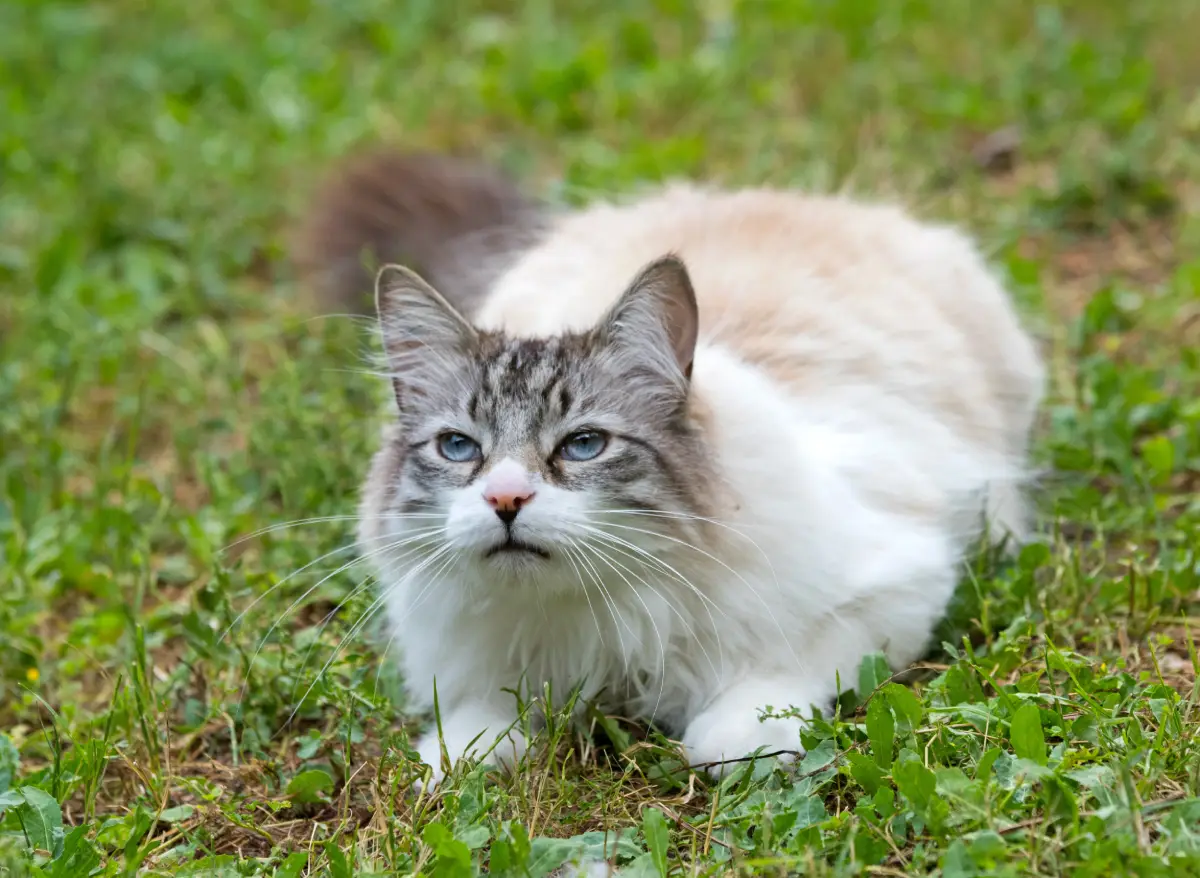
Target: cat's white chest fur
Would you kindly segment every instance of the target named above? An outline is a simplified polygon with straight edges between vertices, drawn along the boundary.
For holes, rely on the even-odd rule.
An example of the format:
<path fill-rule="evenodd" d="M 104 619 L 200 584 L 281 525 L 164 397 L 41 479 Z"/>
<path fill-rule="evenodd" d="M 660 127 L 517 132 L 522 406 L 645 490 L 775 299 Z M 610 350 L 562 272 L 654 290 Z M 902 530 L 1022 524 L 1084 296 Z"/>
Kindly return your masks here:
<path fill-rule="evenodd" d="M 1026 473 L 1026 442 L 1043 383 L 1041 365 L 1006 296 L 967 241 L 950 230 L 919 224 L 897 210 L 767 191 L 722 194 L 679 188 L 625 207 L 600 206 L 566 218 L 501 278 L 475 322 L 514 339 L 592 332 L 630 346 L 578 372 L 535 363 L 542 349 L 513 342 L 505 368 L 553 410 L 576 411 L 589 398 L 588 375 L 628 374 L 628 394 L 649 393 L 645 416 L 628 415 L 613 387 L 600 388 L 613 410 L 563 414 L 561 433 L 587 428 L 612 438 L 595 462 L 546 458 L 547 414 L 497 412 L 491 425 L 464 415 L 451 427 L 481 434 L 477 480 L 430 492 L 445 507 L 456 548 L 415 571 L 413 559 L 379 561 L 395 640 L 416 707 L 440 707 L 442 741 L 432 732 L 419 748 L 435 769 L 443 742 L 450 757 L 488 750 L 516 721 L 513 687 L 540 695 L 548 683 L 560 700 L 575 686 L 617 710 L 660 723 L 680 735 L 693 763 L 715 763 L 757 750 L 799 750 L 799 719 L 760 719 L 761 710 L 825 708 L 868 653 L 882 649 L 897 668 L 918 658 L 952 594 L 964 550 L 987 529 L 991 538 L 1022 537 L 1028 525 L 1020 489 Z M 475 552 L 476 535 L 498 526 L 478 495 L 487 495 L 491 450 L 526 476 L 503 527 L 545 549 L 547 557 L 500 568 Z M 641 266 L 667 253 L 678 253 L 694 287 L 672 303 L 669 278 L 652 277 L 663 324 L 645 329 L 643 342 L 667 347 L 636 364 L 637 322 L 654 308 L 613 316 L 613 305 Z M 364 504 L 364 547 L 400 541 L 419 524 L 387 512 L 397 492 L 425 490 L 429 478 L 388 457 L 371 478 L 399 480 L 386 502 L 376 490 Z M 673 396 L 642 379 L 669 370 L 687 367 L 687 419 L 678 441 L 699 442 L 694 473 L 666 429 L 640 437 L 638 419 L 667 418 Z M 515 732 L 502 739 L 494 755 L 503 762 L 521 754 L 525 739 Z M 677 322 L 698 311 L 690 339 Z M 624 491 L 645 505 L 616 502 Z"/>

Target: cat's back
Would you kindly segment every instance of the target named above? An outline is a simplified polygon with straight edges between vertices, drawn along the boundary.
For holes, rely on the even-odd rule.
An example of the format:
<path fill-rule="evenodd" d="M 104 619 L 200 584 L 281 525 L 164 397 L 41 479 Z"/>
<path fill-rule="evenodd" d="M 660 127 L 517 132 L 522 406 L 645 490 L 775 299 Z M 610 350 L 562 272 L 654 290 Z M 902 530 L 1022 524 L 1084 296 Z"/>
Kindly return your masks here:
<path fill-rule="evenodd" d="M 1005 292 L 988 271 L 970 241 L 952 229 L 919 222 L 897 207 L 769 189 L 718 192 L 678 185 L 626 204 L 599 204 L 561 218 L 548 236 L 501 278 L 479 316 L 480 323 L 519 334 L 539 335 L 592 326 L 642 265 L 670 251 L 681 255 L 691 274 L 699 306 L 702 343 L 722 345 L 763 370 L 794 395 L 805 397 L 858 390 L 940 409 L 960 427 L 983 438 L 1013 431 L 1024 433 L 1042 381 L 1039 359 Z"/>

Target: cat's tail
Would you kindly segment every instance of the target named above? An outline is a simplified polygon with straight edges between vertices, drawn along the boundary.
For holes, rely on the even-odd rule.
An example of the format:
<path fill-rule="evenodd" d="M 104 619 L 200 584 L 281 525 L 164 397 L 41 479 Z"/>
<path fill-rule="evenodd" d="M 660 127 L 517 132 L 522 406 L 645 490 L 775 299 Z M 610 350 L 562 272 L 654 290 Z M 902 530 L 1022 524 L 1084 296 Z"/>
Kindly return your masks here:
<path fill-rule="evenodd" d="M 293 244 L 293 260 L 307 286 L 319 300 L 320 307 L 362 313 L 371 307 L 376 270 L 383 264 L 398 263 L 416 270 L 467 316 L 475 312 L 492 283 L 517 255 L 536 241 L 545 216 L 543 208 L 497 172 L 482 165 L 442 155 L 385 149 L 357 155 L 338 167 L 321 188 Z"/>

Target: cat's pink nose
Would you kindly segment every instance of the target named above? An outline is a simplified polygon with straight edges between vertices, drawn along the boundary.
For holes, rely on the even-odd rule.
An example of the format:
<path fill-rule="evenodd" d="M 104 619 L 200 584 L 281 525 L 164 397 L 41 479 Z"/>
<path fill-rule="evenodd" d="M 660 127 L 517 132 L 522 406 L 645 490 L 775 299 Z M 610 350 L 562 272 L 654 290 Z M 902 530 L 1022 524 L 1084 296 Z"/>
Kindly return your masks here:
<path fill-rule="evenodd" d="M 515 519 L 522 506 L 534 498 L 535 492 L 531 490 L 519 492 L 485 492 L 485 499 L 493 508 L 499 518 L 506 524 L 511 524 Z"/>
<path fill-rule="evenodd" d="M 491 506 L 498 516 L 506 525 L 512 523 L 521 509 L 533 499 L 536 493 L 531 480 L 523 467 L 510 460 L 506 460 L 497 465 L 487 476 L 483 492 L 483 499 Z"/>

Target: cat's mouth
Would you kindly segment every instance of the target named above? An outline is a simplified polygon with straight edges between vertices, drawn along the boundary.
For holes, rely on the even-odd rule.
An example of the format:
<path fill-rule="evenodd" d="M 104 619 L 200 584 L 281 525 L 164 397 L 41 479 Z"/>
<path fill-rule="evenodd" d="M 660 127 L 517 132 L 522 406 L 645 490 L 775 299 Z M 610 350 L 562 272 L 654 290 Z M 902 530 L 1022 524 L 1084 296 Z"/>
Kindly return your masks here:
<path fill-rule="evenodd" d="M 507 540 L 491 547 L 485 553 L 485 557 L 490 558 L 501 555 L 522 554 L 532 555 L 546 559 L 550 559 L 550 553 L 544 548 L 518 540 L 510 536 Z"/>

